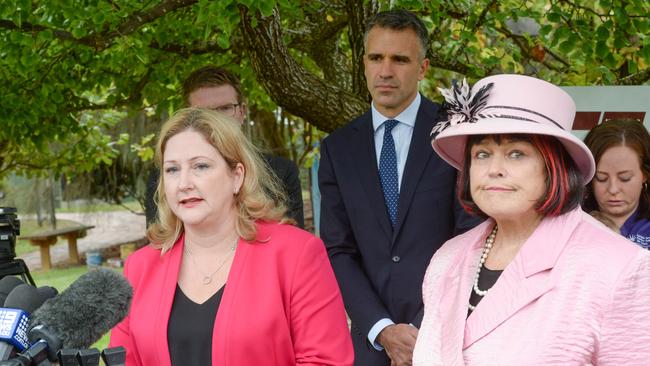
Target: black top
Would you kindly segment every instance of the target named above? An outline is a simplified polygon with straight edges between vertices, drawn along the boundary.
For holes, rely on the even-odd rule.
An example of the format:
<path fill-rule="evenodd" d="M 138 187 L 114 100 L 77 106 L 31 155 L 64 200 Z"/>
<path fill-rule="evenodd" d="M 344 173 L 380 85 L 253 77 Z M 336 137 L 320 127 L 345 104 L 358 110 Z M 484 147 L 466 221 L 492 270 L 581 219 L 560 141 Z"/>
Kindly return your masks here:
<path fill-rule="evenodd" d="M 486 289 L 490 289 L 497 281 L 503 271 L 504 270 L 491 270 L 484 266 L 483 266 L 480 273 L 479 280 L 479 286 L 478 286 L 481 291 L 485 291 Z M 476 294 L 472 287 L 470 300 L 469 301 L 471 305 L 476 306 L 481 301 L 483 297 Z M 468 316 L 471 314 L 472 310 L 468 310 Z"/>
<path fill-rule="evenodd" d="M 168 326 L 168 345 L 172 366 L 186 365 L 211 365 L 212 341 L 212 335 L 216 316 L 222 296 L 224 287 L 220 289 L 211 297 L 202 304 L 198 304 L 189 299 L 177 284 Z"/>
<path fill-rule="evenodd" d="M 295 220 L 298 227 L 304 228 L 304 219 L 302 193 L 298 168 L 294 162 L 283 157 L 266 154 L 262 154 L 270 169 L 270 171 L 278 177 L 287 195 L 288 202 L 286 202 L 287 208 L 286 216 Z M 156 220 L 157 212 L 157 206 L 154 199 L 154 194 L 158 184 L 160 174 L 158 169 L 151 170 L 147 180 L 145 196 L 145 210 L 147 226 L 151 224 Z"/>

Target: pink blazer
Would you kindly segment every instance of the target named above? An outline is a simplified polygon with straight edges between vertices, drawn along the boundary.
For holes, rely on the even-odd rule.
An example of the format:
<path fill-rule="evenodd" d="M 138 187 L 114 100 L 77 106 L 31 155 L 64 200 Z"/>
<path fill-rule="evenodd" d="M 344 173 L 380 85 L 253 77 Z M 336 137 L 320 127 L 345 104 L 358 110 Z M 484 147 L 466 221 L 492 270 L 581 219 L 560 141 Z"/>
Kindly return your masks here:
<path fill-rule="evenodd" d="M 424 279 L 423 292 L 425 313 L 414 351 L 414 365 L 500 365 L 611 365 L 650 365 L 650 254 L 604 226 L 578 208 L 562 216 L 544 219 L 472 314 L 467 318 L 467 306 L 483 244 L 494 222 L 487 222 L 447 242 L 433 257 Z"/>
<path fill-rule="evenodd" d="M 307 232 L 291 226 L 272 223 L 258 223 L 258 238 L 270 238 L 264 243 L 240 240 L 233 262 L 214 325 L 212 345 L 212 364 L 221 366 L 264 365 L 353 365 L 353 351 L 342 300 L 337 283 L 321 240 Z M 128 258 L 124 273 L 135 289 L 129 315 L 111 331 L 110 346 L 124 345 L 127 350 L 127 365 L 170 366 L 170 358 L 167 339 L 167 326 L 177 283 L 184 242 L 182 236 L 169 251 L 161 256 L 160 251 L 149 247 L 142 248 Z"/>

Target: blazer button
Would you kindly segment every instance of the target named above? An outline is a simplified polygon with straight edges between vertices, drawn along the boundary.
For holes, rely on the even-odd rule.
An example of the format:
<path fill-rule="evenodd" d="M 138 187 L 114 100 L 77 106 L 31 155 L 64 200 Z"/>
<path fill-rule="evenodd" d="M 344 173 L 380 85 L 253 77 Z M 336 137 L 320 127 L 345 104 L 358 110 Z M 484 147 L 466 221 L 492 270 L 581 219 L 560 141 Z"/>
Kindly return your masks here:
<path fill-rule="evenodd" d="M 397 263 L 402 259 L 398 256 L 394 256 L 393 255 L 392 260 L 394 263 Z"/>

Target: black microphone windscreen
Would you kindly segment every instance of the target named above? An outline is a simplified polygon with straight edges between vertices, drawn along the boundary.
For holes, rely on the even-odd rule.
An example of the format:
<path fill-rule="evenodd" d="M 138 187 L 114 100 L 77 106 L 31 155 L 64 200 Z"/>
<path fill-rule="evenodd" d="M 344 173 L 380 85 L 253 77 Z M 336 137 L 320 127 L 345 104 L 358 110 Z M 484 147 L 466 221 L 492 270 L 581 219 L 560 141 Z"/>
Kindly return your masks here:
<path fill-rule="evenodd" d="M 48 300 L 31 316 L 30 329 L 41 324 L 61 339 L 64 348 L 75 348 L 79 349 L 88 348 L 118 323 L 127 315 L 132 296 L 132 288 L 124 276 L 111 270 L 105 269 L 97 269 L 88 272 L 80 277 L 56 297 Z"/>
<path fill-rule="evenodd" d="M 3 307 L 10 308 L 20 309 L 30 314 L 32 314 L 35 310 L 41 306 L 46 299 L 42 298 L 35 287 L 24 283 L 17 286 L 8 294 Z"/>
<path fill-rule="evenodd" d="M 13 276 L 4 276 L 0 281 L 0 306 L 4 305 L 6 298 L 11 291 L 20 284 L 24 284 L 24 282 L 18 278 Z"/>
<path fill-rule="evenodd" d="M 48 299 L 53 298 L 58 294 L 58 290 L 56 288 L 49 286 L 42 286 L 37 288 L 37 291 L 43 300 L 44 302 Z"/>

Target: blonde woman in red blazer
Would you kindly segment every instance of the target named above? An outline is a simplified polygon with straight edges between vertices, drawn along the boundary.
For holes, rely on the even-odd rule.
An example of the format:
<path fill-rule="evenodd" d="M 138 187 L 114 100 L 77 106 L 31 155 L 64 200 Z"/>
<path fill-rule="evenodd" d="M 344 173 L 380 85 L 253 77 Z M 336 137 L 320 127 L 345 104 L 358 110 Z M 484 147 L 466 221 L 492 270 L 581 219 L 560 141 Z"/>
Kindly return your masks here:
<path fill-rule="evenodd" d="M 158 221 L 147 231 L 152 244 L 136 252 L 126 261 L 125 274 L 134 288 L 134 295 L 129 315 L 111 333 L 110 346 L 123 345 L 127 350 L 127 365 L 296 365 L 353 365 L 353 352 L 341 296 L 322 242 L 316 236 L 283 222 L 284 208 L 280 203 L 282 196 L 275 180 L 267 173 L 254 150 L 234 121 L 217 113 L 199 109 L 186 109 L 178 112 L 163 126 L 156 153 L 161 169 L 161 179 L 157 191 L 159 210 Z M 213 302 L 217 304 L 216 316 L 199 320 L 192 310 Z M 198 330 L 207 328 L 208 336 Z"/>

